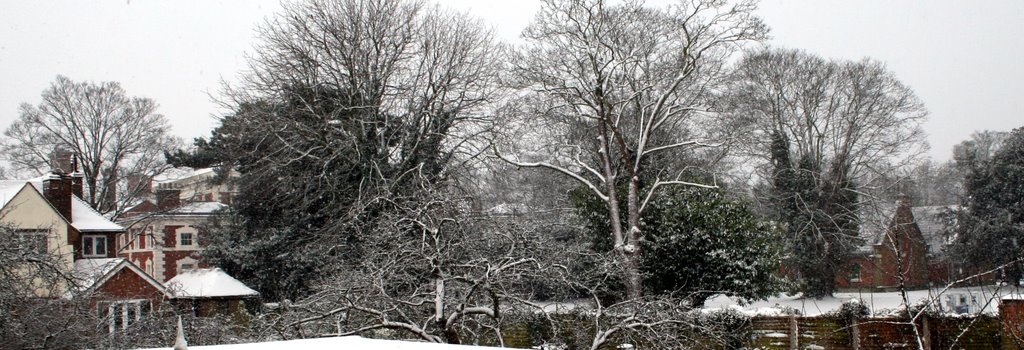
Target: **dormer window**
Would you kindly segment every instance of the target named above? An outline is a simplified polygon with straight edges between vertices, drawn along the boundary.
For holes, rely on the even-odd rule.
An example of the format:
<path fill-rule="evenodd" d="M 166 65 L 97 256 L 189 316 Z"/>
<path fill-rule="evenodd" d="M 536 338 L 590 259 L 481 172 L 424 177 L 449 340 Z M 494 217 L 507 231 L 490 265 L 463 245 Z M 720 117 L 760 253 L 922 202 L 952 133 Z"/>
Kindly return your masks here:
<path fill-rule="evenodd" d="M 106 236 L 100 235 L 84 235 L 82 239 L 82 253 L 83 257 L 107 257 L 107 240 Z"/>

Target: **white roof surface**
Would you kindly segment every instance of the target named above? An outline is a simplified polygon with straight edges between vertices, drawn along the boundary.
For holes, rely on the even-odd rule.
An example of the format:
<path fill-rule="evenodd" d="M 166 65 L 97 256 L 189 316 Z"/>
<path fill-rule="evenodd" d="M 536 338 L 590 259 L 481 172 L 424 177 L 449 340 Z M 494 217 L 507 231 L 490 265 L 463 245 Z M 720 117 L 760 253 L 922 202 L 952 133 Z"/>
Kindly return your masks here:
<path fill-rule="evenodd" d="M 108 219 L 96 211 L 84 201 L 76 196 L 72 195 L 72 212 L 71 225 L 76 229 L 81 232 L 116 231 L 123 231 L 124 228 Z M 46 176 L 25 180 L 8 180 L 0 181 L 0 207 L 5 206 L 22 188 L 26 183 L 30 183 L 41 195 L 43 192 L 42 185 L 43 181 Z"/>
<path fill-rule="evenodd" d="M 79 259 L 74 262 L 73 275 L 78 283 L 80 289 L 87 289 L 93 286 L 99 280 L 115 268 L 118 264 L 124 260 L 123 258 L 103 258 L 101 259 Z"/>
<path fill-rule="evenodd" d="M 256 296 L 260 293 L 248 287 L 243 283 L 232 277 L 218 268 L 209 268 L 207 269 L 195 269 L 181 273 L 165 283 L 166 287 L 171 290 L 176 298 L 198 298 L 221 297 Z"/>
<path fill-rule="evenodd" d="M 187 203 L 171 211 L 171 214 L 210 214 L 228 207 L 227 205 L 219 202 L 190 202 L 192 203 Z"/>
<path fill-rule="evenodd" d="M 124 231 L 123 227 L 111 221 L 96 211 L 85 202 L 76 196 L 72 195 L 72 216 L 71 225 L 81 232 L 114 231 Z"/>
<path fill-rule="evenodd" d="M 408 341 L 372 339 L 354 336 L 338 337 L 303 339 L 257 343 L 220 345 L 202 346 L 189 346 L 188 349 L 203 350 L 263 350 L 292 349 L 314 350 L 325 349 L 382 350 L 455 350 L 490 349 L 504 349 L 504 348 L 463 345 L 458 345 Z M 161 350 L 170 348 L 157 348 Z"/>
<path fill-rule="evenodd" d="M 25 185 L 26 181 L 22 180 L 0 180 L 0 207 L 6 206 L 6 205 Z"/>
<path fill-rule="evenodd" d="M 154 183 L 168 183 L 214 172 L 214 168 L 207 168 L 195 169 L 188 167 L 178 167 L 169 169 L 158 175 L 153 178 Z"/>

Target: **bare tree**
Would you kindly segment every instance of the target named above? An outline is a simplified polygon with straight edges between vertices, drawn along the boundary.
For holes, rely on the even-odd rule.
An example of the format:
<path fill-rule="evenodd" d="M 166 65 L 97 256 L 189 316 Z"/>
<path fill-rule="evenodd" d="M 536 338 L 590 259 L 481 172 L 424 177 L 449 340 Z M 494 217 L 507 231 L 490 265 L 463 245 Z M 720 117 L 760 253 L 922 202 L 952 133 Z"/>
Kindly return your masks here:
<path fill-rule="evenodd" d="M 861 195 L 885 184 L 878 183 L 885 170 L 904 165 L 926 148 L 921 127 L 927 112 L 918 98 L 879 62 L 867 60 L 857 62 L 831 61 L 798 50 L 767 49 L 750 53 L 739 64 L 728 92 L 729 109 L 748 124 L 746 144 L 751 155 L 766 165 L 765 179 L 772 183 L 776 214 L 787 227 L 793 268 L 802 274 L 807 295 L 817 297 L 832 294 L 836 270 L 858 243 L 858 210 L 866 196 Z"/>
<path fill-rule="evenodd" d="M 640 241 L 645 237 L 640 228 L 640 218 L 645 206 L 663 185 L 712 186 L 684 181 L 675 174 L 661 172 L 657 164 L 649 164 L 653 156 L 664 152 L 707 145 L 698 139 L 682 139 L 688 122 L 692 123 L 709 105 L 707 98 L 722 75 L 722 62 L 740 43 L 765 38 L 767 29 L 753 13 L 755 4 L 747 0 L 734 5 L 725 1 L 684 1 L 665 9 L 654 9 L 634 0 L 613 5 L 601 0 L 564 1 L 547 0 L 534 22 L 523 33 L 525 42 L 510 60 L 523 103 L 508 111 L 525 119 L 547 119 L 549 129 L 560 137 L 546 154 L 532 156 L 519 152 L 518 157 L 497 152 L 499 156 L 514 165 L 549 169 L 573 179 L 587 188 L 607 204 L 617 259 L 630 268 L 623 270 L 629 299 L 643 295 L 639 270 Z M 626 193 L 621 193 L 616 185 L 627 183 Z M 621 216 L 620 203 L 624 203 L 625 215 Z"/>
<path fill-rule="evenodd" d="M 84 200 L 103 213 L 116 212 L 142 192 L 143 188 L 125 189 L 127 193 L 116 193 L 118 185 L 131 176 L 154 176 L 166 169 L 162 154 L 177 144 L 177 139 L 167 134 L 170 128 L 165 118 L 156 112 L 157 104 L 151 98 L 129 97 L 117 82 L 94 83 L 90 82 L 76 82 L 59 75 L 47 90 L 43 90 L 40 105 L 21 104 L 19 117 L 5 132 L 6 139 L 0 147 L 0 151 L 16 170 L 32 172 L 31 177 L 51 170 L 51 152 L 62 150 L 71 152 L 85 178 Z M 74 169 L 60 169 L 70 173 Z"/>
<path fill-rule="evenodd" d="M 378 198 L 396 207 L 381 224 L 366 236 L 361 258 L 332 264 L 312 295 L 288 306 L 273 328 L 284 335 L 307 336 L 362 334 L 390 330 L 400 337 L 412 337 L 431 342 L 458 343 L 501 342 L 503 321 L 519 300 L 530 300 L 529 277 L 540 274 L 538 252 L 546 248 L 540 242 L 536 231 L 519 227 L 510 221 L 483 216 L 461 214 L 460 201 L 437 192 L 423 195 L 433 198 L 412 202 Z"/>

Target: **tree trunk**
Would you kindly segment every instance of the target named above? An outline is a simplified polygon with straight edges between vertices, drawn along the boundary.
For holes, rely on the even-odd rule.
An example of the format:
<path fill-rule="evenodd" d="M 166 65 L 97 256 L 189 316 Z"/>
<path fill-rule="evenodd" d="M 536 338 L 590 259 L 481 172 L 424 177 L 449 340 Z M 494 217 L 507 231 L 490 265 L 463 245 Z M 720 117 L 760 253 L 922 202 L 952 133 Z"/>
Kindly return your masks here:
<path fill-rule="evenodd" d="M 640 178 L 635 174 L 639 171 L 634 171 L 631 175 L 628 191 L 627 204 L 628 215 L 627 220 L 629 228 L 627 239 L 627 243 L 624 250 L 625 255 L 627 280 L 627 294 L 630 299 L 635 299 L 643 296 L 643 289 L 640 270 L 641 266 L 640 258 L 642 233 L 640 227 L 639 194 Z"/>

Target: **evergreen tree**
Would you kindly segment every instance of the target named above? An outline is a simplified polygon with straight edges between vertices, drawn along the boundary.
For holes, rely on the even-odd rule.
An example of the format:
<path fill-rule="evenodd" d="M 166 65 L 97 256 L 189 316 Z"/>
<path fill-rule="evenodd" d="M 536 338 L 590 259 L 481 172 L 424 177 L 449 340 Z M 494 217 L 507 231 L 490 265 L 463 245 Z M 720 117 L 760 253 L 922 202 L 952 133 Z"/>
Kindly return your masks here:
<path fill-rule="evenodd" d="M 816 163 L 807 157 L 800 159 L 794 168 L 790 155 L 788 138 L 780 133 L 775 133 L 772 138 L 771 151 L 774 170 L 774 198 L 777 218 L 783 224 L 786 240 L 787 268 L 796 274 L 805 296 L 818 298 L 830 295 L 834 291 L 836 274 L 858 243 L 857 193 L 841 168 L 834 167 L 830 173 L 823 173 Z"/>
<path fill-rule="evenodd" d="M 719 293 L 750 299 L 764 298 L 777 291 L 781 283 L 777 276 L 780 249 L 775 229 L 769 225 L 760 221 L 742 204 L 728 199 L 723 190 L 691 187 L 673 187 L 662 196 L 650 202 L 642 220 L 643 228 L 649 234 L 643 243 L 645 248 L 641 261 L 644 286 L 650 294 L 671 295 L 687 299 L 692 307 L 700 307 L 707 298 Z M 599 199 L 588 196 L 589 192 L 577 189 L 573 194 L 578 214 L 585 220 L 586 231 L 593 239 L 591 249 L 602 253 L 612 251 L 612 242 L 605 233 L 608 228 L 607 210 Z M 609 295 L 622 294 L 615 291 L 608 291 Z"/>
<path fill-rule="evenodd" d="M 975 140 L 967 141 L 958 146 L 956 163 L 964 175 L 964 185 L 965 193 L 964 210 L 958 218 L 955 251 L 965 260 L 977 266 L 994 266 L 1010 264 L 1004 271 L 1006 280 L 1018 286 L 1024 274 L 1019 260 L 1023 257 L 1024 241 L 1024 128 L 1016 128 L 992 145 L 992 149 L 984 150 L 978 148 L 989 148 L 979 143 L 991 133 L 976 135 Z"/>

